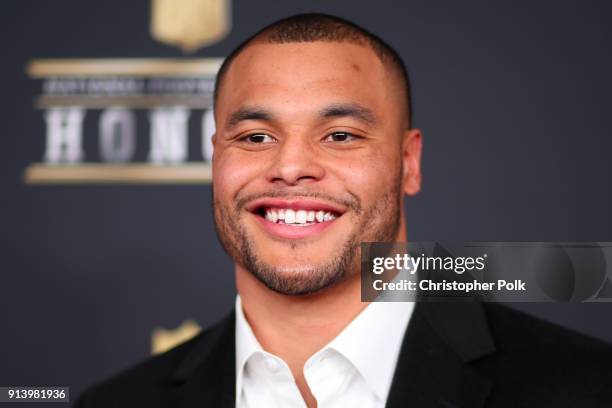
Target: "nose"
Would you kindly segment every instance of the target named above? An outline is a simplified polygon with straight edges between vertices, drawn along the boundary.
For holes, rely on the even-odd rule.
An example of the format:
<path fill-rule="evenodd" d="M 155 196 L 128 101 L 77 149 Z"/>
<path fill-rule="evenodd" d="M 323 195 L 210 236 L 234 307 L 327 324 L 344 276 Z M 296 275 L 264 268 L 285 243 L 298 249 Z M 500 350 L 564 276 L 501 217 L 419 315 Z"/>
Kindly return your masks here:
<path fill-rule="evenodd" d="M 321 180 L 325 174 L 325 170 L 321 163 L 320 151 L 318 152 L 316 146 L 308 137 L 300 135 L 291 135 L 281 142 L 277 155 L 268 173 L 268 181 L 283 186 L 294 186 L 307 184 Z"/>

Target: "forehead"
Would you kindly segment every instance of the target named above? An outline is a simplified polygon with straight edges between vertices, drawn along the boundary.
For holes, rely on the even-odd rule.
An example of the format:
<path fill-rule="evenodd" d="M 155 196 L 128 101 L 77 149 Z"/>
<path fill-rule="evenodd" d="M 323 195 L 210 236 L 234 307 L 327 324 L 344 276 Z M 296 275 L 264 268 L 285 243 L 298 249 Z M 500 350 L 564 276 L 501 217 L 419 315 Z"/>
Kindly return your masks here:
<path fill-rule="evenodd" d="M 249 46 L 235 58 L 226 74 L 219 96 L 217 112 L 227 111 L 246 104 L 266 104 L 307 108 L 305 105 L 327 102 L 355 102 L 368 104 L 373 109 L 382 108 L 392 100 L 394 83 L 387 69 L 373 50 L 368 47 L 350 43 L 320 42 L 278 44 L 258 43 Z"/>

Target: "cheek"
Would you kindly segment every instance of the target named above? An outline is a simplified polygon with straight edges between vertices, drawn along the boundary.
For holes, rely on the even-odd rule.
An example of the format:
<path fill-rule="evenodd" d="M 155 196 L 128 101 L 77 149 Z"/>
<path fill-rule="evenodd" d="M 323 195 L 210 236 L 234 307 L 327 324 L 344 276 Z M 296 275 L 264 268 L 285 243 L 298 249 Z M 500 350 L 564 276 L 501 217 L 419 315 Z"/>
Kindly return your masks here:
<path fill-rule="evenodd" d="M 371 205 L 370 201 L 376 200 L 378 196 L 387 192 L 390 186 L 395 185 L 400 174 L 401 163 L 399 154 L 389 150 L 376 149 L 365 154 L 336 166 L 335 172 L 349 191 L 357 195 L 362 201 L 364 207 Z"/>
<path fill-rule="evenodd" d="M 253 180 L 261 176 L 263 169 L 263 160 L 255 160 L 241 152 L 230 149 L 218 152 L 213 161 L 213 188 L 217 197 L 226 197 L 232 199 L 247 185 Z"/>

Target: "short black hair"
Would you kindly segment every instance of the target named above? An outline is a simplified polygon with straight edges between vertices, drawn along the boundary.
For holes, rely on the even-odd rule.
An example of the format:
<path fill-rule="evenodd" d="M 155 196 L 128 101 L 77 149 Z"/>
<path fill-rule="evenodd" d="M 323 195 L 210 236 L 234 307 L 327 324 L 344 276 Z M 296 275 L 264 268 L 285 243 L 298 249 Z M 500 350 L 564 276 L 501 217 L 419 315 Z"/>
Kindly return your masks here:
<path fill-rule="evenodd" d="M 354 23 L 336 16 L 318 13 L 308 13 L 288 17 L 275 22 L 263 28 L 243 42 L 229 54 L 222 64 L 217 74 L 214 90 L 214 104 L 216 104 L 220 88 L 224 78 L 233 60 L 246 48 L 253 42 L 260 41 L 267 43 L 281 43 L 315 42 L 319 41 L 328 42 L 348 42 L 370 47 L 375 52 L 382 62 L 388 64 L 398 73 L 403 85 L 407 107 L 406 117 L 408 127 L 412 122 L 412 107 L 410 82 L 406 67 L 402 59 L 394 49 L 380 38 Z"/>

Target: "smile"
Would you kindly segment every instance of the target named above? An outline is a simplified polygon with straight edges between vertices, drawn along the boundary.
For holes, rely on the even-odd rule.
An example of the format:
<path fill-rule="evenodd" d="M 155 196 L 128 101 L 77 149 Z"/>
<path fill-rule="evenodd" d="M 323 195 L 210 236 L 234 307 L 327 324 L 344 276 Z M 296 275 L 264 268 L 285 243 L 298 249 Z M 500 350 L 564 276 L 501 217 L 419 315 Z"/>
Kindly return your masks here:
<path fill-rule="evenodd" d="M 266 199 L 256 201 L 246 208 L 255 215 L 261 226 L 270 234 L 278 238 L 289 239 L 298 239 L 313 236 L 321 232 L 331 225 L 340 217 L 344 214 L 345 209 L 336 205 L 317 200 L 305 199 L 282 200 L 276 199 Z"/>

